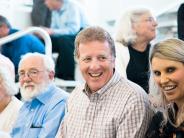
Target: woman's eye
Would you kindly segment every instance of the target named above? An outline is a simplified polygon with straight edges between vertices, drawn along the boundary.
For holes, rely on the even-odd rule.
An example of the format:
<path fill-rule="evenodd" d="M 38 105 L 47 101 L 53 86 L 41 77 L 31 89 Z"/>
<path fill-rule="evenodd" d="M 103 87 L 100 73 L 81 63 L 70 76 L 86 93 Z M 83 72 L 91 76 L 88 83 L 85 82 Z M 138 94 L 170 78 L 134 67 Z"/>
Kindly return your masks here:
<path fill-rule="evenodd" d="M 154 75 L 156 76 L 160 76 L 161 73 L 158 71 L 154 71 Z"/>
<path fill-rule="evenodd" d="M 176 68 L 172 67 L 171 67 L 167 69 L 167 72 L 170 73 L 174 72 Z"/>

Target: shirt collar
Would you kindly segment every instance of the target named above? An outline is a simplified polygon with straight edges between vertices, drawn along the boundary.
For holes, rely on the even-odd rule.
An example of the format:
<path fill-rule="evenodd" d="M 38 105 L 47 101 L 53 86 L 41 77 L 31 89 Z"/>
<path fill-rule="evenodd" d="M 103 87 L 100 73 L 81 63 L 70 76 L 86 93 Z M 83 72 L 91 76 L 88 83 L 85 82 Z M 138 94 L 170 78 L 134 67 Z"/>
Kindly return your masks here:
<path fill-rule="evenodd" d="M 55 87 L 56 86 L 52 83 L 50 84 L 49 85 L 46 89 L 46 90 L 43 91 L 34 99 L 40 101 L 41 103 L 46 104 L 50 98 L 52 94 L 53 90 Z"/>
<path fill-rule="evenodd" d="M 9 33 L 9 35 L 14 33 L 19 31 L 16 29 L 14 29 L 10 28 L 9 31 L 8 35 Z"/>
<path fill-rule="evenodd" d="M 120 74 L 116 73 L 118 72 L 116 70 L 112 77 L 107 83 L 108 84 L 106 84 L 100 89 L 93 94 L 98 94 L 100 98 L 100 99 L 104 99 L 102 98 L 107 94 L 107 90 L 111 87 L 115 85 L 119 82 L 121 78 Z M 90 89 L 89 88 L 87 84 L 85 84 L 83 91 L 88 97 L 91 95 Z"/>

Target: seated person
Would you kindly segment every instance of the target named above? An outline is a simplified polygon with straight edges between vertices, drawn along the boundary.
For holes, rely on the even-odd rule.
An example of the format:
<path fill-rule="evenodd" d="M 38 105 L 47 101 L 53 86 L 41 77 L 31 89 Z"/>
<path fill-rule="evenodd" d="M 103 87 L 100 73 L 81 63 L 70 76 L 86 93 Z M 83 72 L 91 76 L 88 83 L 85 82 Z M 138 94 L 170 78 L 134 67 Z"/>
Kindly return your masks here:
<path fill-rule="evenodd" d="M 156 36 L 156 31 L 157 23 L 149 9 L 139 7 L 141 8 L 136 8 L 125 11 L 117 22 L 117 26 L 115 35 L 116 57 L 116 65 L 117 69 L 121 75 L 127 78 L 140 86 L 148 93 L 148 89 L 149 69 L 149 63 L 148 58 L 149 54 L 149 50 L 151 46 L 151 42 Z"/>
<path fill-rule="evenodd" d="M 25 54 L 30 52 L 34 52 L 45 53 L 45 48 L 41 41 L 37 38 L 35 36 L 28 34 L 30 35 L 25 35 L 22 37 L 7 43 L 3 45 L 2 45 L 1 49 L 1 53 L 5 56 L 9 58 L 13 63 L 15 67 L 15 72 L 17 75 L 19 61 L 20 61 L 21 56 Z M 0 15 L 0 38 L 2 38 L 17 32 L 20 30 L 14 29 L 12 28 L 8 20 L 4 17 Z"/>
<path fill-rule="evenodd" d="M 160 99 L 154 104 L 160 105 L 157 109 L 148 129 L 145 138 L 184 138 L 184 41 L 175 38 L 172 38 L 159 42 L 153 46 L 150 52 L 149 60 L 151 70 L 150 71 L 150 94 L 156 99 Z"/>
<path fill-rule="evenodd" d="M 51 38 L 53 47 L 52 51 L 57 53 L 59 54 L 58 58 L 56 62 L 56 76 L 63 79 L 68 80 L 73 80 L 74 78 L 74 71 L 75 65 L 73 53 L 74 51 L 74 42 L 76 34 L 80 31 L 81 28 L 85 28 L 89 24 L 86 16 L 80 4 L 73 0 L 45 0 L 45 4 L 52 12 L 51 24 L 50 28 L 42 27 L 50 34 Z"/>
<path fill-rule="evenodd" d="M 12 95 L 14 95 L 18 92 L 17 87 L 14 81 L 15 77 L 14 66 L 12 62 L 7 58 L 4 56 L 0 54 L 0 131 L 10 133 L 15 122 L 17 118 L 19 110 L 22 105 L 22 102 L 17 99 L 17 98 Z"/>
<path fill-rule="evenodd" d="M 20 61 L 18 70 L 20 86 L 21 95 L 24 101 L 25 101 L 19 113 L 18 118 L 10 135 L 14 138 L 54 138 L 61 122 L 64 117 L 65 113 L 65 105 L 68 95 L 68 93 L 55 86 L 54 82 L 54 62 L 51 58 L 46 55 L 38 53 L 28 53 L 24 55 Z"/>
<path fill-rule="evenodd" d="M 45 0 L 33 0 L 33 6 L 31 14 L 32 25 L 35 26 L 41 26 L 50 27 L 51 21 L 51 11 L 49 9 L 44 3 Z"/>

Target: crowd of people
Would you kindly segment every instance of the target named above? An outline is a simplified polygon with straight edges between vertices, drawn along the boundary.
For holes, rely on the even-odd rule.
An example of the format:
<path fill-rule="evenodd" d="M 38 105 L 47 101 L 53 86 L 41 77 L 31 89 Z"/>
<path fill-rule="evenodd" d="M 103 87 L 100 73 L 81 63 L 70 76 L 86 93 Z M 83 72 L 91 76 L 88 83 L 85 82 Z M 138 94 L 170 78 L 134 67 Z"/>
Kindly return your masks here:
<path fill-rule="evenodd" d="M 158 24 L 150 10 L 145 8 L 139 8 L 128 10 L 117 21 L 114 39 L 110 33 L 101 27 L 89 25 L 84 13 L 78 4 L 74 3 L 69 0 L 34 0 L 32 16 L 33 24 L 41 27 L 49 33 L 54 44 L 53 49 L 57 49 L 55 52 L 61 51 L 55 65 L 54 59 L 44 54 L 44 47 L 42 52 L 29 50 L 23 53 L 19 52 L 17 54 L 18 59 L 13 58 L 11 54 L 7 55 L 4 53 L 13 52 L 13 49 L 22 49 L 20 44 L 29 39 L 34 39 L 43 46 L 42 40 L 33 35 L 29 35 L 24 38 L 2 46 L 2 54 L 0 54 L 0 137 L 13 138 L 100 138 L 184 138 L 184 72 L 184 41 L 177 38 L 169 38 L 152 44 L 151 42 L 156 36 L 156 28 Z M 62 56 L 69 56 L 78 65 L 84 81 L 83 83 L 75 87 L 73 91 L 69 93 L 55 85 L 54 80 L 55 76 L 68 80 L 74 78 L 64 60 Z M 11 34 L 12 29 L 7 19 L 0 15 L 0 33 L 4 28 L 6 35 Z M 73 46 L 70 55 L 62 55 L 66 48 Z M 14 95 L 19 91 L 22 99 L 17 99 Z M 38 9 L 39 5 L 44 9 L 44 16 Z M 17 89 L 15 76 L 17 76 L 20 90 Z M 66 68 L 70 73 L 63 71 L 59 69 Z M 36 11 L 42 18 L 35 17 Z M 71 19 L 71 13 L 74 18 Z M 76 67 L 73 66 L 72 70 Z"/>

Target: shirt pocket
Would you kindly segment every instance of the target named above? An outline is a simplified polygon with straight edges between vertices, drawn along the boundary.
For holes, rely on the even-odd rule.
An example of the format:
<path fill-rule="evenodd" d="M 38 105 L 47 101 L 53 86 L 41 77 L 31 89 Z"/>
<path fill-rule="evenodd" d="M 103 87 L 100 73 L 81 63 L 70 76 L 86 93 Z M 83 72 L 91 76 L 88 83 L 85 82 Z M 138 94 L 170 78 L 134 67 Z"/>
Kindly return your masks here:
<path fill-rule="evenodd" d="M 38 128 L 30 128 L 29 132 L 29 136 L 31 136 L 31 138 L 38 138 L 39 135 L 42 128 L 36 127 Z"/>

